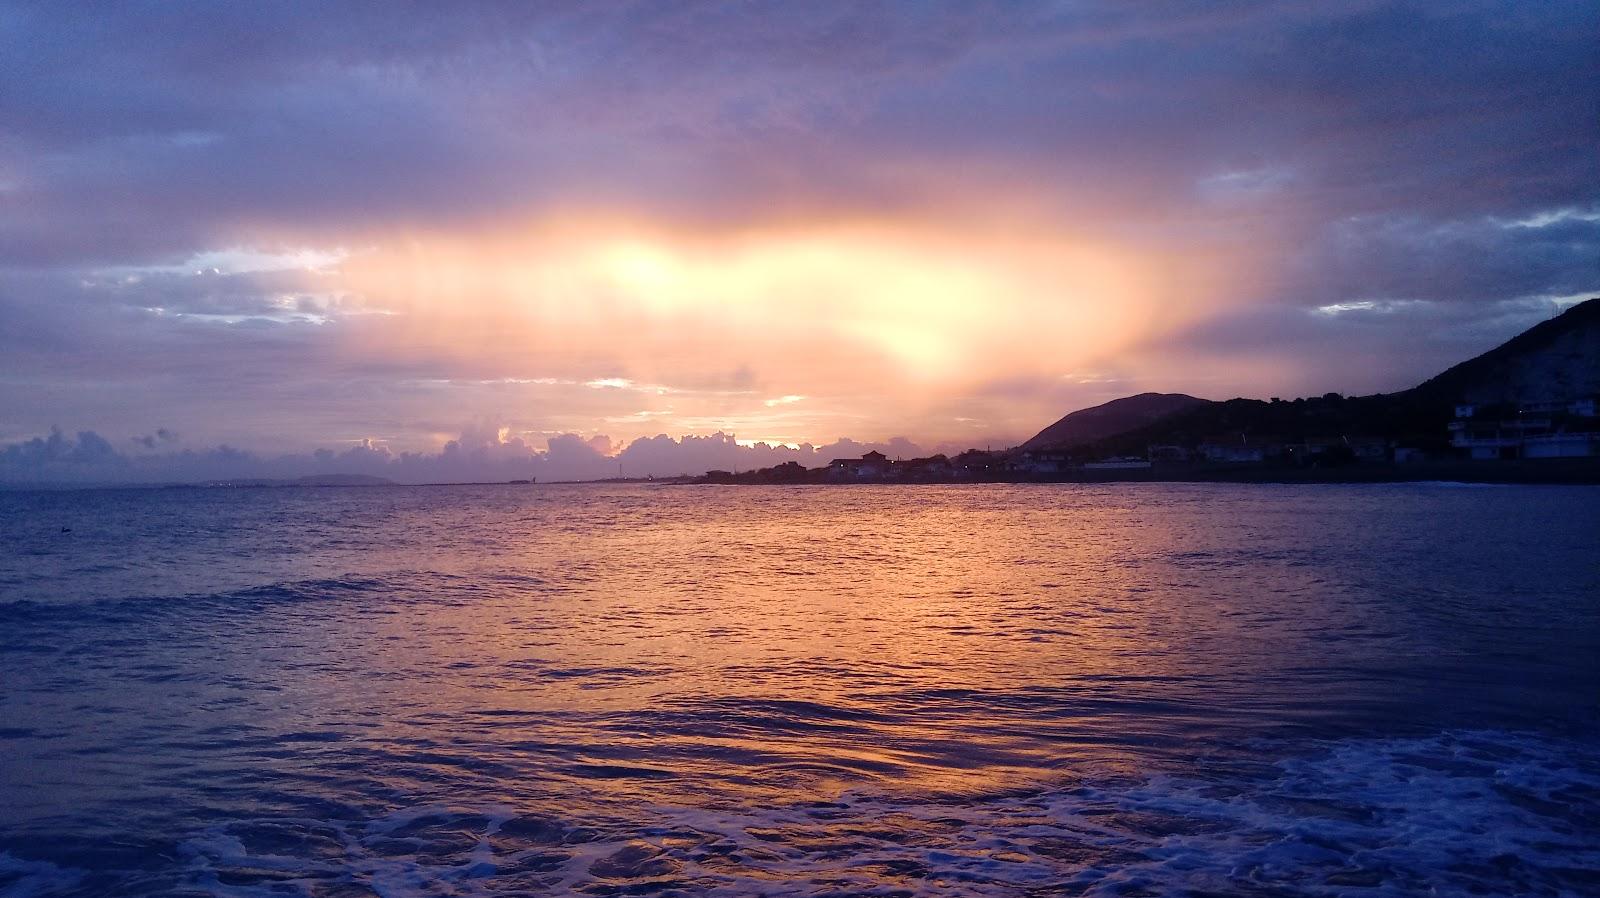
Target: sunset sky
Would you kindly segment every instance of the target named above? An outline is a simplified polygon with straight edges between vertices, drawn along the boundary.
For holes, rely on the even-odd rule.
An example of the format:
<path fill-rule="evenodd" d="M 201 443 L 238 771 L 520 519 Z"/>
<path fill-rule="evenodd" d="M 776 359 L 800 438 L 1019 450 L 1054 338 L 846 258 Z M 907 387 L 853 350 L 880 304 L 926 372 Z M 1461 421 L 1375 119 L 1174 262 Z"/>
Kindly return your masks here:
<path fill-rule="evenodd" d="M 79 453 L 87 462 L 216 459 L 221 444 L 254 458 L 352 452 L 433 455 L 447 446 L 504 455 L 588 451 L 587 472 L 611 472 L 609 458 L 635 437 L 733 434 L 743 443 L 913 442 L 918 450 L 1016 443 L 1071 409 L 1146 390 L 1263 397 L 1402 389 L 1600 290 L 1600 5 L 1583 0 L 1528 3 L 582 3 L 434 4 L 0 5 L 0 447 L 15 444 L 10 471 Z"/>

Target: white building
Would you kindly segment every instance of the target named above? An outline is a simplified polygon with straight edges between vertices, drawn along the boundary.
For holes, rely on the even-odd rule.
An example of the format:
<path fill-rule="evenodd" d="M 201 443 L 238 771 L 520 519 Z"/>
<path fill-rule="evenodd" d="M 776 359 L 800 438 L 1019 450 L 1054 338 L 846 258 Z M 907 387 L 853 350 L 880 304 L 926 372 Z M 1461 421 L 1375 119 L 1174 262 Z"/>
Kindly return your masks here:
<path fill-rule="evenodd" d="M 1554 458 L 1593 457 L 1600 456 L 1600 433 L 1556 433 L 1525 437 L 1522 444 L 1523 458 Z"/>

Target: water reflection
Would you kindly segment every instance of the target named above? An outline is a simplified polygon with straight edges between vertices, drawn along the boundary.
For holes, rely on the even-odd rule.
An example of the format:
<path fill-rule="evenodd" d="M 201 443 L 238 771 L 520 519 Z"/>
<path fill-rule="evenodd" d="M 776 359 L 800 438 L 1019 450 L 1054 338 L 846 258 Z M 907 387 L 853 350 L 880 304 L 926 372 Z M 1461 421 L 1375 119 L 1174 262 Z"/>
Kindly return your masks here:
<path fill-rule="evenodd" d="M 1308 893 L 1380 883 L 1403 890 L 1452 866 L 1454 881 L 1533 893 L 1583 885 L 1598 801 L 1594 739 L 1600 562 L 1591 550 L 1600 515 L 1587 490 L 1125 486 L 748 489 L 638 488 L 299 490 L 1 495 L 0 527 L 19 552 L 0 561 L 1 610 L 0 887 L 85 894 L 491 894 L 521 891 L 795 893 L 1161 890 L 1179 881 Z M 1490 848 L 1485 819 L 1512 827 L 1525 852 L 1574 857 L 1559 870 L 1473 859 Z"/>

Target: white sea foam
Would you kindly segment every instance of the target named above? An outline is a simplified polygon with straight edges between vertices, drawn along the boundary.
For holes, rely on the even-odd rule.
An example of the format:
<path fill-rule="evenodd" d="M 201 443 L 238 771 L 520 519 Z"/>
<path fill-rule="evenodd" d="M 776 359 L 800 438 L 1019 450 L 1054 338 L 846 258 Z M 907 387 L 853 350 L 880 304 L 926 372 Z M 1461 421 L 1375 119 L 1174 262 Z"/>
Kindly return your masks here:
<path fill-rule="evenodd" d="M 575 826 L 540 841 L 507 834 L 520 818 L 512 808 L 417 807 L 358 826 L 336 827 L 349 853 L 320 860 L 252 852 L 225 827 L 187 841 L 193 884 L 223 896 L 281 895 L 288 883 L 308 893 L 331 881 L 363 884 L 389 898 L 429 895 L 487 896 L 512 892 L 737 895 L 865 894 L 1016 895 L 1039 889 L 1074 895 L 1182 894 L 1365 895 L 1460 894 L 1579 895 L 1600 885 L 1600 773 L 1593 752 L 1529 735 L 1474 731 L 1417 739 L 1340 742 L 1272 765 L 1096 784 L 978 801 L 922 802 L 868 795 L 768 809 L 660 807 L 643 810 L 638 824 Z"/>

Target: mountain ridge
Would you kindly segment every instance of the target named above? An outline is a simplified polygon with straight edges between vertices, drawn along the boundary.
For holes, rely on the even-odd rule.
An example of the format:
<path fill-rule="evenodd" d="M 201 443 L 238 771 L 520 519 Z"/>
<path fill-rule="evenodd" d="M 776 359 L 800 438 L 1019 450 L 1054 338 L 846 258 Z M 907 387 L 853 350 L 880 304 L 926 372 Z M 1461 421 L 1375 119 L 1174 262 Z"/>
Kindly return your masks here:
<path fill-rule="evenodd" d="M 1021 445 L 1023 449 L 1053 448 L 1089 443 L 1153 423 L 1163 418 L 1205 404 L 1209 401 L 1186 394 L 1146 392 L 1068 413 Z"/>
<path fill-rule="evenodd" d="M 1094 437 L 1055 439 L 1066 422 L 1111 420 L 1101 411 L 1145 397 L 1186 395 L 1145 393 L 1071 412 L 1016 448 L 1080 450 L 1088 454 L 1143 454 L 1149 445 L 1189 445 L 1218 434 L 1248 434 L 1292 437 L 1355 435 L 1408 439 L 1425 446 L 1442 443 L 1456 403 L 1495 404 L 1575 398 L 1600 394 L 1600 298 L 1591 298 L 1529 328 L 1484 353 L 1457 364 L 1411 388 L 1391 393 L 1348 398 L 1336 393 L 1287 401 L 1267 401 L 1240 397 L 1219 402 L 1193 398 L 1194 403 L 1122 429 L 1107 428 Z"/>
<path fill-rule="evenodd" d="M 1558 399 L 1600 392 L 1600 297 L 1580 302 L 1552 318 L 1535 325 L 1486 352 L 1457 364 L 1403 393 L 1453 402 L 1491 403 Z M 1540 369 L 1540 356 L 1554 353 L 1565 357 L 1567 365 Z"/>

